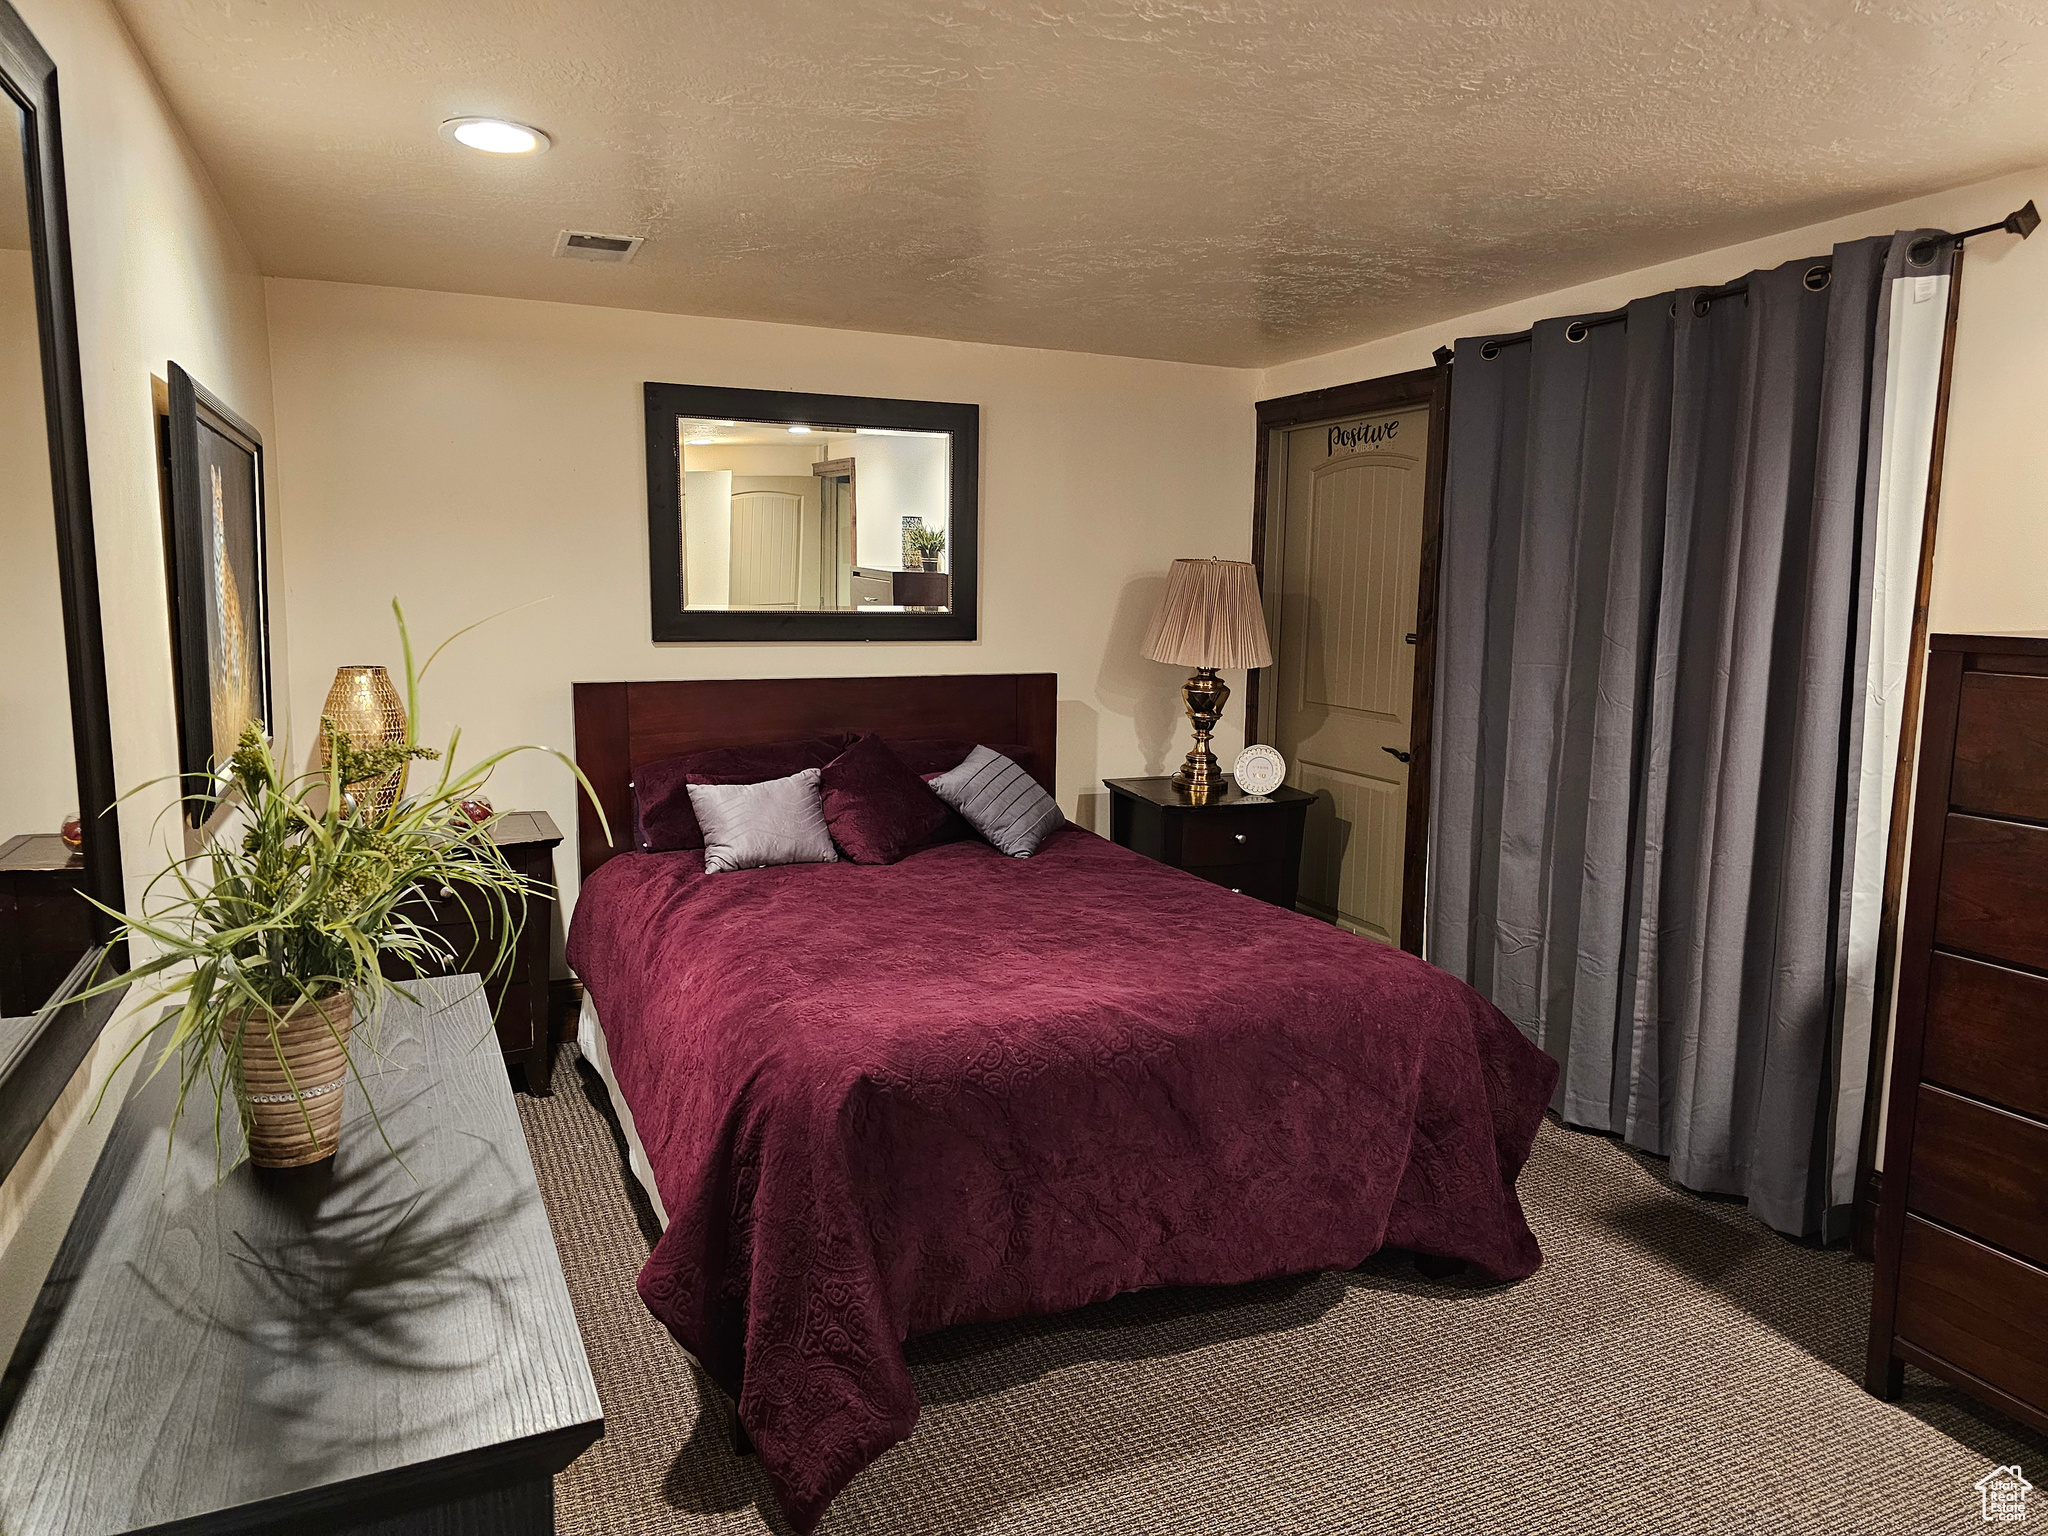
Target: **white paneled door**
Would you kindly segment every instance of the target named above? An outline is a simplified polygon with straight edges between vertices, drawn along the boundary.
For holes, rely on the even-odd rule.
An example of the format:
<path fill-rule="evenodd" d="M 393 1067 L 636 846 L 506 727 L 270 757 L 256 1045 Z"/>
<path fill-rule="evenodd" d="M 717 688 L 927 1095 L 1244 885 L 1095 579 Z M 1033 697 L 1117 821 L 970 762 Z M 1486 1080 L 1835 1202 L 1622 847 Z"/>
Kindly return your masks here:
<path fill-rule="evenodd" d="M 1307 822 L 1300 888 L 1301 908 L 1391 945 L 1399 942 L 1417 603 L 1429 421 L 1428 408 L 1414 408 L 1288 432 L 1286 491 L 1278 561 L 1269 539 L 1265 569 L 1279 572 L 1276 744 L 1290 764 L 1290 782 L 1318 797 Z"/>
<path fill-rule="evenodd" d="M 734 607 L 796 607 L 799 588 L 799 529 L 803 503 L 801 496 L 780 491 L 759 490 L 732 494 L 731 602 Z"/>

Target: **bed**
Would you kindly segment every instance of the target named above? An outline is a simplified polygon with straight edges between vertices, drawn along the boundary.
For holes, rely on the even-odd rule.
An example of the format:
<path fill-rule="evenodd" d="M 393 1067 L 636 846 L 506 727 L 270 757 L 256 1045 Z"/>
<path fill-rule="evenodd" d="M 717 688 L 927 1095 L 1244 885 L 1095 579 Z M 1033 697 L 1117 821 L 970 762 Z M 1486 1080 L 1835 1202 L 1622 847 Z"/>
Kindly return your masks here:
<path fill-rule="evenodd" d="M 1475 992 L 1413 957 L 1205 883 L 1069 826 L 1028 859 L 1007 859 L 979 840 L 942 843 L 890 865 L 819 864 L 705 875 L 700 854 L 614 851 L 587 806 L 579 830 L 583 881 L 568 948 L 588 998 L 583 1049 L 606 1081 L 664 1228 L 638 1283 L 649 1309 L 728 1393 L 793 1526 L 809 1532 L 847 1481 L 915 1428 L 919 1403 L 901 1350 L 905 1338 L 953 1324 L 1061 1311 L 1144 1286 L 1226 1283 L 1356 1265 L 1387 1244 L 1467 1264 L 1500 1281 L 1530 1274 L 1542 1259 L 1512 1187 L 1553 1088 L 1556 1066 Z M 632 826 L 632 773 L 655 758 L 851 730 L 1017 744 L 1048 788 L 1057 762 L 1053 677 L 1007 675 L 576 685 L 577 754 L 615 828 Z"/>

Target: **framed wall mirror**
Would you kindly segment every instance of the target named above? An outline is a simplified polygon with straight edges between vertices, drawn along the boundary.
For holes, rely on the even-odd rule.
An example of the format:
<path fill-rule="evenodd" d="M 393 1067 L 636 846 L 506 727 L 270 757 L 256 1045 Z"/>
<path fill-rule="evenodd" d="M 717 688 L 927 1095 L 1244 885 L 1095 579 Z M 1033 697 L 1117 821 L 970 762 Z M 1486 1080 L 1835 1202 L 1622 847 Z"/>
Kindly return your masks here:
<path fill-rule="evenodd" d="M 658 640 L 972 640 L 978 633 L 978 405 L 650 383 L 645 386 L 653 639 Z"/>
<path fill-rule="evenodd" d="M 12 8 L 0 0 L 0 366 L 0 1107 L 0 1179 L 12 1168 L 117 1004 L 115 993 L 79 1001 L 74 995 L 124 959 L 108 947 L 113 923 L 84 898 L 124 905 L 114 796 L 109 717 L 53 63 Z"/>

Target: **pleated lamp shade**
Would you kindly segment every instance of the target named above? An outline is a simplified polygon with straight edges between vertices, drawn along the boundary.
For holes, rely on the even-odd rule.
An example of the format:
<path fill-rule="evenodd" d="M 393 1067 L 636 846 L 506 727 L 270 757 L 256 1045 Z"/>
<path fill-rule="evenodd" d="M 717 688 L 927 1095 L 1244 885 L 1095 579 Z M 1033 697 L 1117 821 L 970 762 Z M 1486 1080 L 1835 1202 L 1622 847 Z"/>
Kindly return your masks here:
<path fill-rule="evenodd" d="M 1141 649 L 1149 659 L 1197 668 L 1251 669 L 1271 665 L 1272 658 L 1255 569 L 1249 562 L 1184 559 L 1173 561 L 1164 595 Z"/>

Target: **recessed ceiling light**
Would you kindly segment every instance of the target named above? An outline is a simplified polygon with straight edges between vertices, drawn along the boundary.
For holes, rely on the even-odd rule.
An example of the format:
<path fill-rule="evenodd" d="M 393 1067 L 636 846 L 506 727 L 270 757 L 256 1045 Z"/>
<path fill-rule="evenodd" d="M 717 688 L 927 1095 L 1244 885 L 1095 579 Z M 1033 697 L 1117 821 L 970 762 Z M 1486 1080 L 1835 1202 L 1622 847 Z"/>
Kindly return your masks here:
<path fill-rule="evenodd" d="M 478 117 L 461 117 L 444 121 L 439 130 L 443 138 L 483 152 L 502 155 L 524 155 L 544 152 L 551 146 L 551 138 L 539 129 L 499 119 Z"/>
<path fill-rule="evenodd" d="M 789 433 L 794 434 L 807 434 L 811 432 L 812 428 L 806 425 L 794 425 L 787 428 Z"/>

